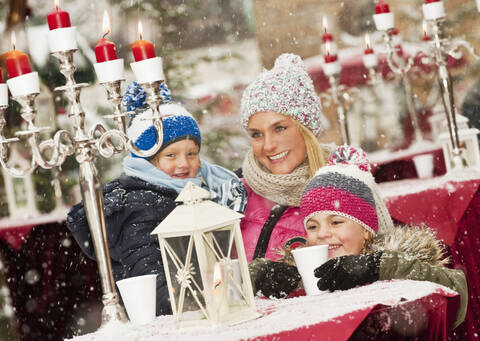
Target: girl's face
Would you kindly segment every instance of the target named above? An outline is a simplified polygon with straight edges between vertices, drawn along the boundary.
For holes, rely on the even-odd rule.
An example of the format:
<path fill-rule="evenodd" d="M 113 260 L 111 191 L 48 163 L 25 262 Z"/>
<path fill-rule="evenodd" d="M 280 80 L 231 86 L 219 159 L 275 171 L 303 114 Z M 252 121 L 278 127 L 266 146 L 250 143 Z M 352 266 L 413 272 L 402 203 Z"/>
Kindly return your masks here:
<path fill-rule="evenodd" d="M 188 178 L 193 178 L 196 176 L 201 164 L 199 156 L 199 146 L 192 140 L 181 140 L 168 146 L 159 153 L 157 155 L 152 162 L 157 168 L 173 178 L 183 179 Z"/>
<path fill-rule="evenodd" d="M 359 224 L 350 219 L 342 216 L 326 213 L 318 213 L 309 219 L 306 224 L 307 240 L 307 246 L 329 244 L 328 253 L 329 259 L 346 255 L 359 255 L 366 242 L 370 237 L 370 233 Z"/>
<path fill-rule="evenodd" d="M 291 118 L 276 112 L 269 111 L 265 112 L 260 112 L 255 114 L 250 117 L 248 125 L 248 132 L 251 138 L 251 142 L 253 153 L 258 161 L 273 174 L 289 174 L 306 159 L 306 148 L 304 139 L 300 131 Z"/>

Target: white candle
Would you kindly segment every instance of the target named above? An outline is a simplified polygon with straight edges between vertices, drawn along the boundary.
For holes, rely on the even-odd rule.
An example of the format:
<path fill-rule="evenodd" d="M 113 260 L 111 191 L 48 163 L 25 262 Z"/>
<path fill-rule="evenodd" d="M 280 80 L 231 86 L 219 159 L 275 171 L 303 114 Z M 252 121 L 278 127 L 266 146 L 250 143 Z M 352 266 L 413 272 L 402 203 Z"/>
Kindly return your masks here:
<path fill-rule="evenodd" d="M 434 2 L 423 4 L 422 9 L 423 9 L 424 17 L 427 20 L 434 20 L 445 17 L 446 15 L 444 7 L 443 1 L 438 1 Z"/>
<path fill-rule="evenodd" d="M 217 322 L 223 316 L 227 314 L 229 311 L 227 293 L 227 282 L 224 276 L 224 270 L 222 265 L 217 262 L 214 267 L 213 282 L 213 289 L 212 291 L 214 306 L 217 316 Z"/>
<path fill-rule="evenodd" d="M 0 106 L 8 106 L 8 89 L 7 84 L 3 83 L 1 83 L 0 86 Z"/>
<path fill-rule="evenodd" d="M 374 14 L 373 16 L 374 22 L 378 31 L 384 31 L 395 28 L 394 27 L 394 14 L 391 12 L 387 13 Z"/>
<path fill-rule="evenodd" d="M 26 74 L 15 77 L 7 80 L 7 84 L 13 97 L 25 95 L 29 95 L 35 93 L 39 93 L 39 78 L 37 72 L 31 72 Z"/>
<path fill-rule="evenodd" d="M 99 83 L 103 83 L 116 81 L 125 79 L 124 74 L 124 66 L 123 59 L 118 59 L 107 61 L 100 63 L 96 63 L 93 65 L 99 81 Z"/>
<path fill-rule="evenodd" d="M 60 28 L 53 30 L 48 31 L 48 41 L 51 53 L 73 50 L 77 50 L 76 27 L 66 27 L 64 28 Z"/>
<path fill-rule="evenodd" d="M 130 64 L 135 76 L 138 83 L 141 84 L 164 80 L 163 65 L 161 57 L 155 57 L 135 62 Z"/>

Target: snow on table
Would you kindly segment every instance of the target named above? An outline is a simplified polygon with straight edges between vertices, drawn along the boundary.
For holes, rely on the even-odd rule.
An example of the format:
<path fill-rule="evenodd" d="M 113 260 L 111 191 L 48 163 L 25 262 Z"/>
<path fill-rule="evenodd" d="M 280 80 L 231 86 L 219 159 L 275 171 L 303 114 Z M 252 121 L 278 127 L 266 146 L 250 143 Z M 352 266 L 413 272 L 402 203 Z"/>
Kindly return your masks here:
<path fill-rule="evenodd" d="M 466 168 L 468 169 L 454 170 L 442 176 L 424 179 L 410 179 L 387 182 L 378 184 L 380 193 L 383 200 L 388 201 L 389 198 L 416 193 L 431 189 L 440 188 L 445 188 L 451 192 L 455 190 L 456 183 L 458 183 L 470 180 L 480 179 L 480 169 L 474 168 Z"/>
<path fill-rule="evenodd" d="M 336 319 L 347 314 L 381 304 L 389 306 L 393 306 L 411 301 L 433 294 L 439 294 L 453 296 L 457 293 L 440 285 L 424 281 L 396 280 L 392 281 L 381 281 L 365 286 L 349 290 L 323 293 L 316 296 L 305 296 L 288 299 L 270 300 L 256 299 L 257 310 L 264 316 L 257 319 L 232 326 L 221 325 L 210 328 L 191 328 L 175 329 L 173 316 L 159 316 L 152 323 L 141 326 L 128 324 L 116 324 L 93 333 L 73 338 L 74 341 L 114 340 L 145 341 L 162 340 L 201 340 L 210 341 L 214 339 L 224 341 L 245 339 L 268 335 L 310 326 L 323 322 L 330 321 L 340 323 Z"/>

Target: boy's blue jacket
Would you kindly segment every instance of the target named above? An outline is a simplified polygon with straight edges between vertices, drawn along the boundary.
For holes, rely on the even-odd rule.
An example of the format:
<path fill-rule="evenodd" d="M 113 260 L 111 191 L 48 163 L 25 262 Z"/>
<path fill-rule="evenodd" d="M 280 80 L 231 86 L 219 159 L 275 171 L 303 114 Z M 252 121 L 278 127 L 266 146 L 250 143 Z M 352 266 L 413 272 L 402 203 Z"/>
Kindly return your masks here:
<path fill-rule="evenodd" d="M 175 199 L 178 193 L 173 189 L 148 183 L 138 178 L 123 174 L 117 179 L 107 184 L 103 189 L 104 207 L 110 255 L 112 263 L 113 273 L 115 281 L 125 278 L 152 273 L 157 274 L 157 292 L 156 311 L 157 315 L 170 314 L 171 310 L 162 260 L 157 237 L 149 234 L 175 207 Z M 67 217 L 67 226 L 83 251 L 90 259 L 95 259 L 94 251 L 83 203 L 79 203 L 72 208 Z"/>

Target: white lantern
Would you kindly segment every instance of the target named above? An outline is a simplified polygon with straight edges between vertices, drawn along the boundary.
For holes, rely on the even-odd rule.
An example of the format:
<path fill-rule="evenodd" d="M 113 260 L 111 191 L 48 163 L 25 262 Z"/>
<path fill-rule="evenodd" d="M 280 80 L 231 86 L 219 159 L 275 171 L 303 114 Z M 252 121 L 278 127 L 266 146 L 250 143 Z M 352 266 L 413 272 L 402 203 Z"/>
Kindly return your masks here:
<path fill-rule="evenodd" d="M 458 136 L 460 144 L 463 148 L 463 155 L 467 163 L 467 167 L 480 167 L 480 156 L 478 140 L 477 136 L 480 130 L 468 127 L 468 120 L 465 116 L 457 115 Z M 445 160 L 447 172 L 452 170 L 454 166 L 452 150 L 452 145 L 448 131 L 438 136 L 442 144 L 442 148 Z"/>
<path fill-rule="evenodd" d="M 177 327 L 205 325 L 210 326 L 217 324 L 234 324 L 259 317 L 255 307 L 253 292 L 239 224 L 243 215 L 208 200 L 202 200 L 209 197 L 209 192 L 189 182 L 175 201 L 184 203 L 178 206 L 151 232 L 158 235 L 172 309 Z"/>

